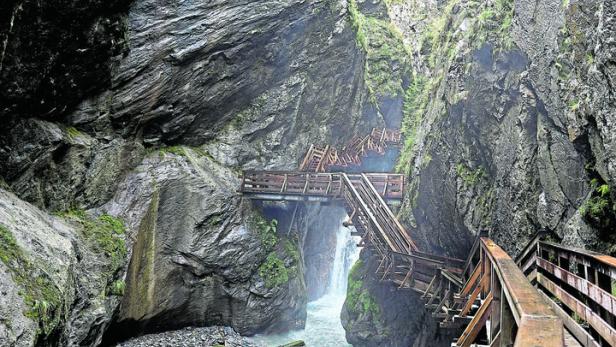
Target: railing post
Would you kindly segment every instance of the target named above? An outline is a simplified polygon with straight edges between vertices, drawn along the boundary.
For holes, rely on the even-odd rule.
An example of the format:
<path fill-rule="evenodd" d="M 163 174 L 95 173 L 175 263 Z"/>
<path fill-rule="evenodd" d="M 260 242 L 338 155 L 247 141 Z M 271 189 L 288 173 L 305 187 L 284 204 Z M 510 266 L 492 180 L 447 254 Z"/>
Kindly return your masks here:
<path fill-rule="evenodd" d="M 500 337 L 499 346 L 506 347 L 513 345 L 513 329 L 515 325 L 515 321 L 510 307 L 506 300 L 501 300 L 500 305 Z M 501 288 L 500 294 L 501 298 L 504 297 L 504 289 Z"/>

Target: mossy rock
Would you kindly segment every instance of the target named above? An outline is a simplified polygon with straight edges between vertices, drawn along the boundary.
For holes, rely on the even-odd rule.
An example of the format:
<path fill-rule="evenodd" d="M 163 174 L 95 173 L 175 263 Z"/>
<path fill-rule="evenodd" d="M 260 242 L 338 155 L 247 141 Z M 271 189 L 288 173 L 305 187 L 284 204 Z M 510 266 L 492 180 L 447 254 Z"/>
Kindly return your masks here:
<path fill-rule="evenodd" d="M 49 335 L 56 329 L 60 322 L 64 311 L 62 294 L 60 290 L 49 276 L 45 270 L 43 264 L 38 264 L 28 256 L 24 250 L 19 246 L 13 234 L 4 226 L 0 224 L 0 259 L 9 270 L 13 280 L 21 289 L 18 294 L 23 298 L 25 303 L 29 308 L 23 315 L 39 323 L 40 331 L 40 335 Z"/>

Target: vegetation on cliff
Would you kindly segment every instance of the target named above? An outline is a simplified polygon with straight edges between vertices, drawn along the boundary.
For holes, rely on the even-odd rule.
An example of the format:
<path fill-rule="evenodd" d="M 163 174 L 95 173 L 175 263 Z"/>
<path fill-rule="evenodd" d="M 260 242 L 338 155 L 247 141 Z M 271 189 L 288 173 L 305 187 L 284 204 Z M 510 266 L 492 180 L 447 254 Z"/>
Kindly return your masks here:
<path fill-rule="evenodd" d="M 86 240 L 90 241 L 96 251 L 104 255 L 108 260 L 109 279 L 112 280 L 115 273 L 126 261 L 127 250 L 124 239 L 125 227 L 121 219 L 105 214 L 97 218 L 93 218 L 87 214 L 84 210 L 75 209 L 57 214 L 81 225 L 83 234 Z"/>
<path fill-rule="evenodd" d="M 252 227 L 258 231 L 262 246 L 268 253 L 266 258 L 258 269 L 259 276 L 264 279 L 265 285 L 269 288 L 274 288 L 286 284 L 289 280 L 298 274 L 298 267 L 300 263 L 300 255 L 296 243 L 286 237 L 278 237 L 277 230 L 278 221 L 275 219 L 268 221 L 259 213 L 254 213 L 249 222 Z"/>
<path fill-rule="evenodd" d="M 358 45 L 366 54 L 366 62 L 364 76 L 371 102 L 376 106 L 380 98 L 400 96 L 404 91 L 405 83 L 410 73 L 410 52 L 404 43 L 402 33 L 388 18 L 381 18 L 371 15 L 366 15 L 362 13 L 355 0 L 348 0 L 349 17 L 352 26 L 356 33 L 356 40 Z"/>
<path fill-rule="evenodd" d="M 18 244 L 13 234 L 4 226 L 0 224 L 0 260 L 9 270 L 13 280 L 21 289 L 19 293 L 23 299 L 28 308 L 24 315 L 38 322 L 39 328 L 37 335 L 47 335 L 51 334 L 61 321 L 65 310 L 63 306 L 63 297 L 60 290 L 46 272 L 44 265 L 39 263 L 32 257 L 28 255 Z"/>
<path fill-rule="evenodd" d="M 374 319 L 379 320 L 380 309 L 376 301 L 365 286 L 363 282 L 361 269 L 363 265 L 363 260 L 358 260 L 353 266 L 349 272 L 346 305 L 352 312 L 360 314 L 372 314 Z"/>

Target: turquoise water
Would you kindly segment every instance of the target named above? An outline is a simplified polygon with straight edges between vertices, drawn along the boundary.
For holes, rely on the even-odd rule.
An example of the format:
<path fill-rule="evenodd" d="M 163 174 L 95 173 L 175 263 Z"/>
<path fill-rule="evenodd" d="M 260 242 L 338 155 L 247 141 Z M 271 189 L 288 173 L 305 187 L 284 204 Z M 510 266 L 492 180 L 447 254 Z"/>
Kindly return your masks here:
<path fill-rule="evenodd" d="M 352 346 L 346 342 L 345 336 L 345 332 L 341 324 L 339 316 L 345 297 L 338 295 L 326 295 L 317 300 L 309 303 L 308 302 L 306 326 L 304 330 L 292 331 L 284 334 L 258 335 L 253 338 L 254 341 L 268 347 L 274 347 L 297 340 L 303 340 L 310 347 L 337 347 Z"/>

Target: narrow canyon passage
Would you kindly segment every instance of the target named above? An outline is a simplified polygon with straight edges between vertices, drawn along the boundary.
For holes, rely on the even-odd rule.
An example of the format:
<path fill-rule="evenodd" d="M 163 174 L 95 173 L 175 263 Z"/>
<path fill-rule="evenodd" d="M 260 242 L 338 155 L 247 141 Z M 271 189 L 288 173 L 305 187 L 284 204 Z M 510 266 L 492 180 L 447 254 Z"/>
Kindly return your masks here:
<path fill-rule="evenodd" d="M 292 341 L 312 347 L 447 347 L 531 345 L 553 346 L 581 344 L 588 347 L 616 346 L 616 29 L 616 0 L 1 0 L 0 5 L 0 347 L 138 347 L 177 346 L 274 347 Z"/>
<path fill-rule="evenodd" d="M 288 333 L 267 335 L 257 335 L 252 340 L 265 346 L 276 346 L 298 340 L 303 340 L 307 346 L 339 347 L 350 346 L 345 337 L 345 332 L 340 320 L 341 310 L 346 297 L 349 272 L 352 266 L 358 259 L 360 250 L 357 246 L 360 237 L 351 236 L 351 228 L 344 227 L 341 222 L 345 219 L 341 219 L 336 234 L 336 243 L 334 261 L 330 265 L 331 269 L 329 281 L 319 284 L 326 287 L 325 293 L 318 299 L 308 302 L 307 309 L 307 315 L 305 329 L 290 331 Z"/>

